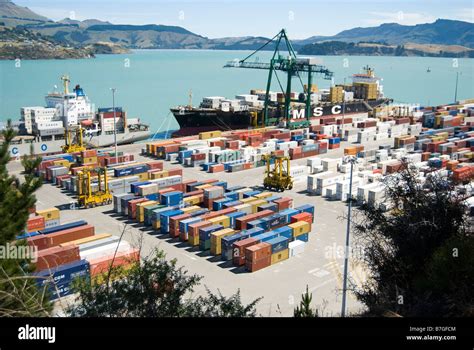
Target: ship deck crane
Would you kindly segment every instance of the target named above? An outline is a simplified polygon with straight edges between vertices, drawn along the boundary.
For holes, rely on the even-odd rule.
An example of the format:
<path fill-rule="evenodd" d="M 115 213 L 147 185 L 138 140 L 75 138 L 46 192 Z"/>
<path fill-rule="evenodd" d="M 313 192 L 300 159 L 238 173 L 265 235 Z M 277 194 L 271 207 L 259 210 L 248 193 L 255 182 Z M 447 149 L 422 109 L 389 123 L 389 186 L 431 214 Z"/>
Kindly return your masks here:
<path fill-rule="evenodd" d="M 263 119 L 265 125 L 273 124 L 276 120 L 269 120 L 268 110 L 270 103 L 269 96 L 273 75 L 275 75 L 281 89 L 285 94 L 285 101 L 284 114 L 289 126 L 295 128 L 309 125 L 309 119 L 311 116 L 311 88 L 314 74 L 320 74 L 324 75 L 324 79 L 332 79 L 334 73 L 324 66 L 315 64 L 314 59 L 308 58 L 302 58 L 297 56 L 284 28 L 279 33 L 259 48 L 242 60 L 236 60 L 228 62 L 224 67 L 229 68 L 263 69 L 269 71 L 266 90 Z M 303 74 L 307 74 L 307 87 L 305 103 L 305 121 L 290 125 L 289 120 L 291 119 L 290 112 L 290 108 L 291 102 L 300 102 L 296 99 L 291 99 L 292 77 L 298 77 L 301 84 L 304 89 L 304 85 L 301 76 Z M 272 43 L 276 46 L 271 59 L 269 63 L 260 62 L 256 60 L 251 62 L 249 59 Z M 276 73 L 278 71 L 283 71 L 287 73 L 287 81 L 286 90 L 285 92 Z M 282 52 L 286 53 L 285 57 Z"/>
<path fill-rule="evenodd" d="M 278 191 L 291 190 L 293 187 L 293 179 L 290 175 L 290 158 L 288 157 L 272 155 L 267 155 L 263 158 L 266 164 L 266 168 L 264 182 L 264 189 L 274 189 Z M 272 159 L 274 164 L 273 169 L 271 168 Z"/>
<path fill-rule="evenodd" d="M 79 195 L 78 197 L 79 207 L 84 208 L 88 208 L 110 204 L 112 203 L 112 195 L 109 190 L 108 183 L 107 168 L 99 168 L 95 169 L 87 168 L 78 174 L 78 189 Z M 98 189 L 95 191 L 92 190 L 92 172 L 97 173 L 98 181 Z"/>

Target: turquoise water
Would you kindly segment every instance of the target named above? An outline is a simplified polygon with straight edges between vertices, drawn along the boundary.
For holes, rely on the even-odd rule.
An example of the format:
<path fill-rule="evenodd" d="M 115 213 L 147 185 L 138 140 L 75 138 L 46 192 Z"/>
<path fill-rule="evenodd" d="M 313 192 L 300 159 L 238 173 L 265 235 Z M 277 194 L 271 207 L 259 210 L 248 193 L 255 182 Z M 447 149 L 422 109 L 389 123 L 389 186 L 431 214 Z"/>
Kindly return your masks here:
<path fill-rule="evenodd" d="M 22 61 L 20 67 L 16 67 L 13 61 L 0 61 L 0 120 L 4 121 L 9 118 L 18 119 L 20 107 L 25 106 L 44 105 L 44 95 L 56 85 L 61 87 L 60 76 L 66 73 L 71 77 L 72 85 L 81 84 L 96 107 L 104 107 L 112 105 L 111 87 L 117 87 L 116 104 L 124 107 L 128 112 L 129 117 L 140 117 L 142 121 L 150 124 L 153 130 L 173 128 L 177 128 L 177 123 L 169 113 L 169 108 L 179 104 L 187 104 L 189 90 L 193 91 L 193 103 L 198 104 L 202 97 L 214 95 L 230 97 L 240 93 L 246 93 L 253 88 L 265 88 L 268 72 L 261 70 L 222 68 L 226 61 L 244 57 L 250 52 L 240 51 L 155 50 L 157 51 L 137 51 L 132 54 L 122 55 L 100 55 L 96 59 L 84 60 L 64 60 Z M 456 62 L 447 58 L 395 57 L 347 57 L 347 62 L 343 56 L 326 56 L 320 60 L 335 73 L 335 82 L 342 82 L 344 78 L 359 71 L 367 64 L 374 68 L 378 76 L 382 77 L 385 94 L 398 102 L 426 104 L 440 104 L 453 102 L 454 98 L 456 71 L 459 71 L 458 99 L 474 98 L 474 59 L 460 59 Z M 328 88 L 330 81 L 318 79 L 317 85 Z M 270 52 L 259 54 L 260 61 L 268 61 Z M 295 90 L 299 90 L 300 85 L 295 79 L 293 85 Z M 425 72 L 429 66 L 432 73 Z M 284 86 L 284 76 L 280 75 Z M 276 91 L 281 90 L 274 85 Z"/>

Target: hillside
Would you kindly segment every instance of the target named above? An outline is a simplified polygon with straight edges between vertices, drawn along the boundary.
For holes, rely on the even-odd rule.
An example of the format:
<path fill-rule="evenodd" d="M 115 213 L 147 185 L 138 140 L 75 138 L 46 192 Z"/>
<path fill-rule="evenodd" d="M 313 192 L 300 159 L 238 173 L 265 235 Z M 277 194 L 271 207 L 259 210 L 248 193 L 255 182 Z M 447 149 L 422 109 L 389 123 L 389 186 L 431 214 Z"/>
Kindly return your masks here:
<path fill-rule="evenodd" d="M 53 22 L 47 18 L 37 14 L 26 7 L 22 7 L 18 6 L 9 0 L 0 0 L 0 22 L 9 27 L 13 27 L 18 25 L 37 24 Z"/>
<path fill-rule="evenodd" d="M 318 42 L 327 41 L 360 42 L 384 42 L 388 44 L 395 45 L 410 43 L 425 44 L 452 45 L 459 45 L 474 49 L 474 24 L 472 23 L 454 20 L 440 19 L 432 23 L 421 24 L 412 26 L 407 26 L 394 23 L 383 24 L 377 27 L 357 28 L 343 31 L 334 36 L 328 37 L 317 36 L 296 42 L 301 46 Z"/>
<path fill-rule="evenodd" d="M 298 52 L 305 55 L 350 55 L 373 56 L 410 56 L 433 57 L 463 57 L 474 58 L 474 50 L 463 46 L 455 45 L 444 45 L 426 44 L 408 43 L 401 45 L 391 45 L 383 43 L 372 43 L 360 42 L 358 43 L 338 41 L 326 41 L 307 45 L 300 48 Z"/>
<path fill-rule="evenodd" d="M 260 47 L 270 39 L 258 36 L 216 38 L 212 39 L 199 35 L 179 26 L 157 25 L 153 24 L 143 25 L 114 24 L 96 19 L 80 21 L 68 18 L 55 22 L 33 12 L 27 8 L 18 6 L 9 0 L 0 0 L 0 26 L 16 28 L 39 34 L 44 38 L 50 38 L 56 47 L 84 49 L 108 53 L 122 53 L 130 49 L 208 49 L 231 50 L 254 50 Z M 440 19 L 432 23 L 411 26 L 406 26 L 393 23 L 383 24 L 377 27 L 348 29 L 330 37 L 313 36 L 307 39 L 293 41 L 295 49 L 303 54 L 326 55 L 385 55 L 451 57 L 473 57 L 470 49 L 474 49 L 474 24 L 460 21 Z M 269 44 L 264 50 L 271 50 L 275 47 Z M 35 52 L 35 57 L 46 50 L 42 49 L 39 53 Z M 14 38 L 4 38 L 11 43 Z M 367 43 L 377 43 L 368 47 Z M 403 45 L 402 49 L 396 47 Z"/>
<path fill-rule="evenodd" d="M 58 42 L 51 38 L 28 30 L 23 28 L 10 28 L 0 27 L 0 60 L 27 59 L 70 59 L 91 58 L 98 54 L 120 54 L 130 52 L 119 45 L 109 43 L 102 43 L 100 42 L 80 47 L 71 46 Z"/>

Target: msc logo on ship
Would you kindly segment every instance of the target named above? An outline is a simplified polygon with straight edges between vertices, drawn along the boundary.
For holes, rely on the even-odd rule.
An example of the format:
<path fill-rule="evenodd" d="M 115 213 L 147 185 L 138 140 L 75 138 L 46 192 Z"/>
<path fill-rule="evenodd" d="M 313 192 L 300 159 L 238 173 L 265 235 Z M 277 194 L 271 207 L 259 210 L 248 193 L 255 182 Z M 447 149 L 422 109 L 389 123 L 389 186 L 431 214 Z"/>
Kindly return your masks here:
<path fill-rule="evenodd" d="M 17 147 L 13 147 L 11 151 L 11 152 L 13 155 L 17 155 L 19 152 L 19 151 Z"/>
<path fill-rule="evenodd" d="M 305 113 L 305 109 L 301 109 L 299 110 L 293 110 L 292 113 L 292 118 L 295 119 L 304 119 L 306 118 Z M 323 116 L 323 107 L 315 107 L 313 110 L 313 116 L 315 117 L 319 117 Z M 340 114 L 342 111 L 342 107 L 339 105 L 334 105 L 331 109 L 331 113 L 334 115 Z"/>
<path fill-rule="evenodd" d="M 46 144 L 42 144 L 41 146 L 41 150 L 44 151 L 46 151 L 48 148 Z"/>

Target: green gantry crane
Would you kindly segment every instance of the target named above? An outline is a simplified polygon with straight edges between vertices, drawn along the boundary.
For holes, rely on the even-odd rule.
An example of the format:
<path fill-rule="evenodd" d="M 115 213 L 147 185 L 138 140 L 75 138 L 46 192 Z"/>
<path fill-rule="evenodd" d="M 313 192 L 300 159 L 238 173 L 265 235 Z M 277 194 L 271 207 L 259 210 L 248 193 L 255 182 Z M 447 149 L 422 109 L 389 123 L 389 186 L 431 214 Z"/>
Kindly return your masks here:
<path fill-rule="evenodd" d="M 290 128 L 296 128 L 309 126 L 309 120 L 312 115 L 311 108 L 311 88 L 313 80 L 313 74 L 323 74 L 325 79 L 331 80 L 333 76 L 333 72 L 321 65 L 315 63 L 316 59 L 308 57 L 298 57 L 295 52 L 284 28 L 279 33 L 244 59 L 231 61 L 224 65 L 225 68 L 239 68 L 262 69 L 269 70 L 264 107 L 264 126 L 274 124 L 278 121 L 269 118 L 268 111 L 270 103 L 269 95 L 274 74 L 285 97 L 284 115 Z M 300 100 L 291 98 L 292 77 L 298 77 L 301 84 L 304 87 L 301 76 L 303 74 L 307 74 L 307 88 L 305 102 L 305 121 L 290 124 L 290 108 L 291 102 L 300 102 Z M 258 62 L 258 60 L 250 61 L 249 59 L 272 43 L 276 45 L 271 59 L 269 63 Z M 283 71 L 287 73 L 287 82 L 285 91 L 276 73 L 278 71 Z M 285 51 L 286 55 L 281 54 Z"/>

